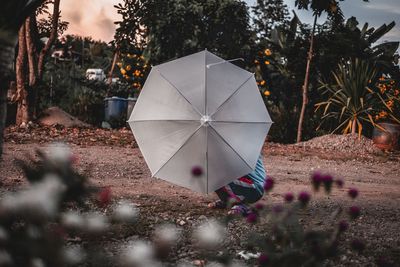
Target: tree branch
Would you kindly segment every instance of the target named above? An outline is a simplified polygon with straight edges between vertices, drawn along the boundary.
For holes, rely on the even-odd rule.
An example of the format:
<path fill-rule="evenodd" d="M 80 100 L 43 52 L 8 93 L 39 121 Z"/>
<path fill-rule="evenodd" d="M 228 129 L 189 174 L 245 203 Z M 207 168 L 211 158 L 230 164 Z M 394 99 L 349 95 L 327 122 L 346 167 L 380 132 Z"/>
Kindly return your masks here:
<path fill-rule="evenodd" d="M 53 16 L 52 21 L 52 28 L 50 36 L 45 46 L 41 51 L 39 56 L 38 67 L 38 74 L 40 80 L 43 76 L 43 72 L 45 60 L 45 58 L 50 50 L 58 35 L 58 25 L 60 13 L 60 0 L 54 0 Z"/>
<path fill-rule="evenodd" d="M 29 85 L 30 87 L 35 86 L 38 80 L 38 54 L 36 46 L 36 42 L 37 36 L 35 36 L 36 18 L 35 14 L 34 14 L 27 18 L 25 23 L 26 41 L 28 58 L 29 70 Z"/>

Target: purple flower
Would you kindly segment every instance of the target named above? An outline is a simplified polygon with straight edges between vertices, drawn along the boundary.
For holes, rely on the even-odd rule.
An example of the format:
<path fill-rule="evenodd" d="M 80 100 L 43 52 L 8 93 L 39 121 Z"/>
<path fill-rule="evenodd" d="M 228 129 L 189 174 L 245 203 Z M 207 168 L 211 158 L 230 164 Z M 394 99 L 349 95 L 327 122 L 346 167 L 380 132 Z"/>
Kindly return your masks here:
<path fill-rule="evenodd" d="M 105 207 L 109 205 L 111 201 L 112 195 L 111 188 L 109 187 L 105 187 L 99 192 L 98 197 L 98 201 L 101 207 Z"/>
<path fill-rule="evenodd" d="M 342 188 L 344 185 L 344 181 L 341 179 L 336 179 L 335 182 L 338 188 Z"/>
<path fill-rule="evenodd" d="M 311 177 L 312 185 L 313 183 L 314 190 L 318 191 L 322 181 L 323 175 L 319 172 L 314 172 Z"/>
<path fill-rule="evenodd" d="M 356 219 L 358 216 L 359 218 L 359 216 L 361 212 L 360 208 L 357 206 L 351 206 L 349 209 L 349 216 L 350 214 L 351 218 Z"/>
<path fill-rule="evenodd" d="M 260 266 L 266 266 L 269 262 L 269 257 L 265 254 L 261 254 L 258 259 L 258 262 Z"/>
<path fill-rule="evenodd" d="M 360 241 L 362 240 L 356 239 L 351 242 L 351 247 L 355 250 L 360 252 L 364 250 L 365 249 L 365 245 L 364 242 Z"/>
<path fill-rule="evenodd" d="M 330 192 L 332 187 L 333 181 L 333 177 L 331 175 L 327 174 L 328 175 L 324 175 L 322 179 L 323 185 L 324 183 L 325 190 L 328 194 Z"/>
<path fill-rule="evenodd" d="M 353 199 L 355 199 L 358 195 L 358 190 L 354 188 L 350 188 L 348 192 L 349 196 Z"/>
<path fill-rule="evenodd" d="M 246 219 L 249 224 L 250 223 L 255 223 L 257 220 L 257 214 L 253 212 L 252 212 L 250 213 L 246 216 Z"/>
<path fill-rule="evenodd" d="M 274 184 L 274 179 L 271 177 L 267 177 L 265 182 L 264 185 L 264 189 L 267 193 L 269 191 L 273 188 Z"/>
<path fill-rule="evenodd" d="M 339 226 L 338 227 L 340 232 L 344 232 L 348 229 L 349 225 L 347 221 L 343 220 L 339 222 Z"/>
<path fill-rule="evenodd" d="M 304 191 L 302 193 L 301 191 L 299 195 L 298 196 L 298 200 L 302 203 L 300 204 L 307 205 L 310 200 L 310 198 L 311 198 L 309 193 Z"/>
<path fill-rule="evenodd" d="M 264 204 L 263 204 L 259 202 L 255 204 L 255 209 L 260 210 L 262 210 L 264 208 Z"/>
<path fill-rule="evenodd" d="M 191 172 L 194 177 L 198 177 L 202 175 L 203 174 L 203 170 L 202 167 L 198 166 L 194 166 L 191 171 Z"/>
<path fill-rule="evenodd" d="M 278 205 L 273 206 L 273 211 L 276 213 L 280 213 L 284 210 L 283 206 L 278 204 Z"/>
<path fill-rule="evenodd" d="M 289 203 L 293 201 L 294 200 L 294 196 L 293 193 L 289 192 L 285 194 L 284 197 L 285 201 Z"/>
<path fill-rule="evenodd" d="M 381 256 L 376 260 L 376 265 L 377 263 L 378 267 L 384 267 L 395 266 L 389 262 L 385 257 Z"/>

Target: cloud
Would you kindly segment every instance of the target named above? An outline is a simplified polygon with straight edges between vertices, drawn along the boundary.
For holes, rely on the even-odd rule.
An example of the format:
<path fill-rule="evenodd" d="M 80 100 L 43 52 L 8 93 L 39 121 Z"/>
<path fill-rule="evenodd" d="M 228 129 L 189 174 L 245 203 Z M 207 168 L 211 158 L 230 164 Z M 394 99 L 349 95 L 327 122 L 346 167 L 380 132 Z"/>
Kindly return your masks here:
<path fill-rule="evenodd" d="M 97 40 L 110 41 L 113 39 L 115 28 L 114 21 L 118 20 L 119 16 L 113 6 L 121 0 L 65 0 L 61 2 L 61 8 L 62 15 L 65 20 L 70 22 L 67 34 L 73 34 L 85 36 L 90 36 Z"/>
<path fill-rule="evenodd" d="M 366 8 L 374 10 L 371 12 L 379 12 L 379 11 L 383 12 L 387 14 L 393 14 L 400 15 L 400 7 L 397 2 L 397 7 L 395 3 L 390 3 L 390 0 L 388 3 L 384 3 L 380 2 L 380 3 L 373 2 L 366 4 Z M 396 18 L 399 19 L 399 18 L 400 17 Z"/>
<path fill-rule="evenodd" d="M 115 26 L 113 20 L 108 16 L 107 15 L 103 7 L 100 12 L 98 19 L 96 22 L 96 24 L 98 32 L 97 36 L 101 36 L 104 37 L 99 39 L 109 40 L 111 36 L 111 38 L 112 38 L 115 32 Z"/>

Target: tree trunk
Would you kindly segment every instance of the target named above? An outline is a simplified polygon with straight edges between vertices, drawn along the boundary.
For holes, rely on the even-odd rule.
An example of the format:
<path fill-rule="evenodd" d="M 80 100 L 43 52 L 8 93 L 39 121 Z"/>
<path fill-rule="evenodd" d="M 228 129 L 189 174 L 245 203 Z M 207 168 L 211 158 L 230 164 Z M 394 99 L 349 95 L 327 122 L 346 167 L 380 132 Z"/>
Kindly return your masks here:
<path fill-rule="evenodd" d="M 311 62 L 313 57 L 314 47 L 314 38 L 318 16 L 316 15 L 315 14 L 313 28 L 311 35 L 310 42 L 310 48 L 308 54 L 306 70 L 304 83 L 302 89 L 302 106 L 301 110 L 298 124 L 297 137 L 297 142 L 301 142 L 302 138 L 302 130 L 306 107 L 308 103 L 308 93 L 309 79 Z"/>
<path fill-rule="evenodd" d="M 38 63 L 38 76 L 40 80 L 42 80 L 44 68 L 45 59 L 49 52 L 53 44 L 57 38 L 58 36 L 58 26 L 60 11 L 59 6 L 60 8 L 60 0 L 55 0 L 54 3 L 52 19 L 52 30 L 50 34 L 49 38 L 45 46 L 40 52 Z"/>
<path fill-rule="evenodd" d="M 21 125 L 22 123 L 26 123 L 29 121 L 28 104 L 27 100 L 26 79 L 26 75 L 27 51 L 25 33 L 25 25 L 23 24 L 19 30 L 19 34 L 18 43 L 19 41 L 18 49 L 18 53 L 16 61 L 16 70 L 17 100 L 18 106 L 17 110 L 16 123 L 17 125 Z"/>
<path fill-rule="evenodd" d="M 20 75 L 17 74 L 17 96 L 19 97 L 16 122 L 19 124 L 26 123 L 31 120 L 36 119 L 38 106 L 38 86 L 43 78 L 44 66 L 46 58 L 48 55 L 52 46 L 57 38 L 58 34 L 58 26 L 60 11 L 60 0 L 55 0 L 54 3 L 52 19 L 52 30 L 50 34 L 49 39 L 41 51 L 37 51 L 36 43 L 39 38 L 38 36 L 37 23 L 36 18 L 34 14 L 27 18 L 25 22 L 20 29 L 24 28 L 24 48 L 19 50 L 18 56 L 21 62 L 18 63 L 18 57 L 16 66 L 20 65 Z M 28 64 L 29 69 L 25 69 L 26 61 Z M 22 60 L 24 62 L 23 69 L 21 64 Z M 23 51 L 26 55 L 22 55 Z"/>
<path fill-rule="evenodd" d="M 119 51 L 117 47 L 114 54 L 114 55 L 112 64 L 111 69 L 109 73 L 109 75 L 108 82 L 111 87 L 113 75 L 115 67 L 116 64 L 119 56 Z"/>
<path fill-rule="evenodd" d="M 7 112 L 7 85 L 8 79 L 6 79 L 0 78 L 0 160 L 1 160 L 3 152 L 3 141 L 4 135 L 3 135 L 5 127 Z"/>
<path fill-rule="evenodd" d="M 39 77 L 38 76 L 38 54 L 36 46 L 38 35 L 36 20 L 35 14 L 33 14 L 26 19 L 25 25 L 27 53 L 28 59 L 29 73 L 28 92 L 29 114 L 30 118 L 36 119 L 37 108 L 38 86 Z"/>
<path fill-rule="evenodd" d="M 13 74 L 13 65 L 15 53 L 15 48 L 17 41 L 17 37 L 18 37 L 16 33 L 0 30 L 0 159 L 2 158 L 3 150 L 3 133 L 5 128 L 7 107 L 7 91 L 9 87 L 9 82 Z"/>

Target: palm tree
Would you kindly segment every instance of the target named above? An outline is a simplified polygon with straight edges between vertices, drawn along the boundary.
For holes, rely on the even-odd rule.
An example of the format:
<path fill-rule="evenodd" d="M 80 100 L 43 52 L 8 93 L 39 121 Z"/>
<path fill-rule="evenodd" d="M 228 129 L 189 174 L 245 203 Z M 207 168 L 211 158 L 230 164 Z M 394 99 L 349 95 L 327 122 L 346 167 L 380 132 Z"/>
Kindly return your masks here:
<path fill-rule="evenodd" d="M 18 39 L 18 30 L 25 20 L 44 0 L 5 0 L 1 2 L 0 9 L 0 159 L 2 155 L 3 139 L 3 133 L 5 125 L 6 111 L 7 104 L 6 101 L 6 95 L 10 79 L 13 73 L 13 65 L 15 53 L 15 49 Z"/>
<path fill-rule="evenodd" d="M 300 9 L 310 10 L 311 9 L 313 12 L 314 19 L 313 26 L 310 38 L 310 46 L 308 54 L 305 77 L 302 89 L 303 94 L 303 98 L 301 111 L 299 119 L 297 135 L 297 142 L 300 142 L 302 139 L 302 127 L 304 119 L 305 111 L 308 101 L 308 88 L 309 84 L 310 68 L 313 56 L 314 48 L 314 39 L 316 28 L 318 18 L 324 13 L 327 13 L 334 23 L 337 24 L 343 22 L 343 14 L 340 8 L 338 0 L 296 0 L 294 5 Z M 364 2 L 368 2 L 368 0 L 363 0 Z"/>

